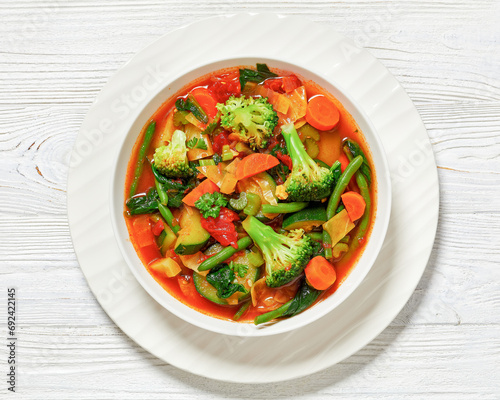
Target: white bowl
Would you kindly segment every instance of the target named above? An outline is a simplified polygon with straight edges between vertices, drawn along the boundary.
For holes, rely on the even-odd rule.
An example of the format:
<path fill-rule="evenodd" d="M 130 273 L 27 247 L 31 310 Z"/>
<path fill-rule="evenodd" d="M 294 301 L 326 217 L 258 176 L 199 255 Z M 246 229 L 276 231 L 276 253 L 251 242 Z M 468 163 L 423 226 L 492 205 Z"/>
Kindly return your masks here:
<path fill-rule="evenodd" d="M 390 175 L 384 149 L 374 127 L 363 112 L 341 88 L 341 84 L 326 79 L 311 71 L 286 61 L 266 58 L 249 57 L 222 60 L 197 67 L 173 80 L 153 96 L 144 109 L 139 112 L 129 129 L 124 133 L 112 176 L 110 206 L 112 222 L 116 240 L 124 258 L 135 277 L 146 291 L 162 306 L 178 317 L 194 325 L 211 331 L 228 335 L 243 336 L 264 336 L 287 332 L 299 328 L 316 320 L 333 310 L 347 298 L 363 280 L 375 262 L 384 240 L 389 222 L 391 207 L 391 190 Z M 352 116 L 362 131 L 371 153 L 377 180 L 377 206 L 374 219 L 374 225 L 368 242 L 361 256 L 347 278 L 334 293 L 324 300 L 294 317 L 282 320 L 276 323 L 256 326 L 250 323 L 233 322 L 212 317 L 197 311 L 180 302 L 163 289 L 149 273 L 139 258 L 130 240 L 123 213 L 125 179 L 128 162 L 139 133 L 148 120 L 164 101 L 180 90 L 191 81 L 211 72 L 230 67 L 255 64 L 265 62 L 271 67 L 293 72 L 314 82 L 337 98 Z"/>

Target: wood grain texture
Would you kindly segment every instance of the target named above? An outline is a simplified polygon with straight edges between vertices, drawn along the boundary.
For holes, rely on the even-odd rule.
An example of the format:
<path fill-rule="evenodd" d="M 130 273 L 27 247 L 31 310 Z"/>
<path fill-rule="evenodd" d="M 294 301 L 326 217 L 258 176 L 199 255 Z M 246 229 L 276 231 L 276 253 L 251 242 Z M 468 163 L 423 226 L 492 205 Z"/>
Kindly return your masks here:
<path fill-rule="evenodd" d="M 247 398 L 444 399 L 498 399 L 500 395 L 500 269 L 500 85 L 498 73 L 500 62 L 500 3 L 494 0 L 428 1 L 231 1 L 227 0 L 147 1 L 128 0 L 103 3 L 95 0 L 41 2 L 33 0 L 14 2 L 0 1 L 0 260 L 0 291 L 15 285 L 19 291 L 19 395 L 27 399 Z M 333 368 L 287 384 L 238 387 L 201 378 L 171 367 L 135 345 L 108 318 L 94 298 L 80 270 L 72 248 L 66 216 L 66 184 L 69 155 L 82 120 L 103 85 L 133 54 L 162 34 L 201 18 L 236 12 L 267 12 L 305 16 L 321 25 L 330 26 L 368 48 L 397 77 L 415 103 L 428 130 L 439 170 L 441 200 L 438 232 L 428 267 L 412 298 L 388 328 L 368 346 Z M 0 373 L 6 368 L 3 350 L 0 354 Z"/>

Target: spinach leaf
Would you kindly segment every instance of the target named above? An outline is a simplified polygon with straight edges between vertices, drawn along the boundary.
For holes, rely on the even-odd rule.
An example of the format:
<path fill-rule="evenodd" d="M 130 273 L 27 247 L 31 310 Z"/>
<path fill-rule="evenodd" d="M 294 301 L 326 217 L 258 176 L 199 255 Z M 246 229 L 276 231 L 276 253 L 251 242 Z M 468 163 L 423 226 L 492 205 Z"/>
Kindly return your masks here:
<path fill-rule="evenodd" d="M 313 304 L 322 292 L 322 291 L 314 289 L 314 288 L 308 285 L 305 279 L 303 279 L 302 283 L 297 293 L 291 302 L 288 308 L 282 315 L 284 317 L 291 317 L 301 312 Z"/>
<path fill-rule="evenodd" d="M 324 252 L 325 250 L 321 241 L 317 241 L 313 240 L 311 242 L 313 249 L 313 253 L 311 257 L 312 258 L 318 256 L 324 256 Z"/>
<path fill-rule="evenodd" d="M 125 202 L 127 206 L 131 215 L 146 214 L 154 212 L 158 209 L 159 197 L 156 189 L 152 188 L 144 195 L 137 195 L 130 198 Z"/>
<path fill-rule="evenodd" d="M 340 162 L 337 161 L 332 165 L 331 170 L 333 173 L 334 180 L 335 184 L 333 186 L 337 183 L 340 178 L 342 173 L 341 169 L 341 165 Z"/>
<path fill-rule="evenodd" d="M 301 312 L 313 304 L 322 292 L 322 291 L 315 289 L 308 285 L 305 278 L 303 278 L 301 285 L 294 298 L 277 309 L 268 312 L 260 315 L 255 318 L 254 323 L 257 325 L 268 322 L 274 319 L 282 317 L 291 317 Z"/>
<path fill-rule="evenodd" d="M 208 123 L 208 117 L 202 107 L 198 103 L 194 97 L 190 93 L 186 99 L 180 98 L 175 102 L 175 107 L 180 111 L 185 111 L 192 112 L 195 117 L 200 121 L 204 123 Z"/>
<path fill-rule="evenodd" d="M 364 175 L 367 180 L 368 184 L 371 185 L 371 169 L 368 163 L 367 159 L 365 155 L 358 144 L 357 143 L 349 139 L 345 141 L 345 144 L 353 156 L 354 157 L 358 157 L 356 156 L 361 155 L 363 158 L 363 163 L 360 168 L 359 171 Z"/>
<path fill-rule="evenodd" d="M 267 79 L 271 77 L 277 77 L 278 75 L 270 71 L 266 64 L 262 64 L 256 63 L 257 70 L 249 69 L 240 69 L 239 71 L 240 75 L 239 79 L 241 88 L 243 90 L 245 85 L 248 81 L 260 83 Z"/>
<path fill-rule="evenodd" d="M 184 184 L 182 181 L 169 179 L 162 174 L 155 168 L 154 164 L 151 164 L 152 171 L 155 177 L 162 186 L 166 192 L 168 196 L 168 203 L 169 207 L 179 208 L 182 204 L 182 200 L 187 189 L 191 188 L 195 185 L 191 184 Z"/>
<path fill-rule="evenodd" d="M 183 203 L 182 204 L 182 200 L 184 197 L 184 192 L 182 192 L 173 190 L 171 191 L 167 191 L 168 199 L 168 206 L 174 208 L 179 208 Z"/>
<path fill-rule="evenodd" d="M 213 287 L 217 289 L 217 297 L 224 299 L 229 297 L 237 292 L 247 293 L 246 289 L 242 285 L 238 283 L 234 283 L 235 278 L 235 274 L 233 270 L 226 264 L 223 264 L 211 269 L 209 273 L 207 274 L 206 279 Z"/>

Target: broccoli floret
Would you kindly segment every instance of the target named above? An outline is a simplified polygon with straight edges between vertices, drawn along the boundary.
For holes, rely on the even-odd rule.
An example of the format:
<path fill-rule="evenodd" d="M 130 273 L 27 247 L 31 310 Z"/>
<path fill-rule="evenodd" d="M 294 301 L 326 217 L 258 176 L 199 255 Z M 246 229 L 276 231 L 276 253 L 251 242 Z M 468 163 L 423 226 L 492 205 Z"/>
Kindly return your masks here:
<path fill-rule="evenodd" d="M 216 105 L 221 114 L 221 125 L 225 128 L 231 130 L 239 135 L 241 140 L 250 144 L 252 148 L 265 148 L 272 133 L 278 122 L 278 117 L 272 106 L 266 98 L 259 98 L 255 99 L 251 97 L 248 98 L 231 96 L 224 104 L 220 103 Z"/>
<path fill-rule="evenodd" d="M 176 178 L 188 177 L 192 176 L 193 172 L 189 165 L 187 157 L 186 134 L 180 130 L 175 130 L 169 145 L 159 147 L 155 150 L 154 157 L 154 164 L 157 170 L 167 177 Z"/>
<path fill-rule="evenodd" d="M 330 195 L 335 179 L 334 173 L 329 169 L 318 165 L 307 153 L 294 127 L 293 123 L 282 126 L 281 132 L 286 142 L 289 155 L 291 158 L 293 167 L 291 172 L 284 184 L 285 189 L 288 194 L 288 199 L 294 201 L 315 201 L 320 200 Z"/>
<path fill-rule="evenodd" d="M 288 283 L 300 275 L 309 261 L 314 250 L 311 240 L 308 236 L 304 235 L 304 231 L 300 229 L 291 231 L 288 236 L 276 233 L 272 228 L 264 224 L 254 217 L 250 216 L 242 222 L 242 226 L 262 252 L 266 265 L 267 276 L 266 281 L 267 286 L 272 287 L 278 287 Z"/>

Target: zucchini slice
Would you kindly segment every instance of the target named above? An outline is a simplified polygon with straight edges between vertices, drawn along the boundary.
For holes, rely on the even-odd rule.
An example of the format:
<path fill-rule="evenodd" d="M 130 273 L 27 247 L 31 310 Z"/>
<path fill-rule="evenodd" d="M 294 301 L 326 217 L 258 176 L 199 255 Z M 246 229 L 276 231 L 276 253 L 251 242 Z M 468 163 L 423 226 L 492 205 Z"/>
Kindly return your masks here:
<path fill-rule="evenodd" d="M 320 226 L 327 221 L 327 217 L 325 208 L 321 207 L 316 207 L 312 208 L 307 208 L 295 213 L 288 216 L 284 218 L 283 222 L 282 227 L 287 230 L 299 229 L 303 229 L 307 232 L 310 231 L 314 227 Z"/>
<path fill-rule="evenodd" d="M 242 293 L 238 298 L 238 304 L 245 300 L 250 296 L 250 290 L 253 285 L 260 275 L 260 268 L 250 264 L 247 255 L 249 252 L 248 250 L 244 255 L 235 259 L 234 262 L 238 264 L 246 264 L 248 268 L 247 272 L 243 278 L 236 274 L 236 281 L 245 287 L 248 293 Z M 225 298 L 218 298 L 217 291 L 206 279 L 206 277 L 195 272 L 193 272 L 193 281 L 196 289 L 200 295 L 217 304 L 224 305 L 229 305 Z"/>

